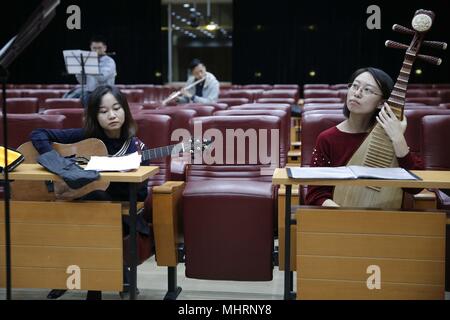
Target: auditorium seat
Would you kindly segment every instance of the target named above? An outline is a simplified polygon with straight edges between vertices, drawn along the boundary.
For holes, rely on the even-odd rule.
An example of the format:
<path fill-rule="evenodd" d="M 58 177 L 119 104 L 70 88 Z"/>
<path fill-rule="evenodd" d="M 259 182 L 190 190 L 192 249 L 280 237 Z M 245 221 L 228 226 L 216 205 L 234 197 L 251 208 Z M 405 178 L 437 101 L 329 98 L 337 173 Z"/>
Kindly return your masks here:
<path fill-rule="evenodd" d="M 444 89 L 446 90 L 441 90 L 438 92 L 438 96 L 440 97 L 442 103 L 450 103 L 450 89 Z"/>
<path fill-rule="evenodd" d="M 339 95 L 338 91 L 332 90 L 324 90 L 326 89 L 321 90 L 317 89 L 318 90 L 307 89 L 309 90 L 304 90 L 303 95 L 304 99 L 313 98 L 337 98 L 340 96 Z"/>
<path fill-rule="evenodd" d="M 228 109 L 228 105 L 224 103 L 220 103 L 216 102 L 217 103 L 190 103 L 178 105 L 176 106 L 183 106 L 187 108 L 189 108 L 193 106 L 210 106 L 214 107 L 215 111 L 224 110 Z"/>
<path fill-rule="evenodd" d="M 38 98 L 39 107 L 42 108 L 47 98 L 48 99 L 53 99 L 61 98 L 62 94 L 57 90 L 55 89 L 53 90 L 37 89 L 35 90 L 22 90 L 21 97 L 34 97 Z"/>
<path fill-rule="evenodd" d="M 423 104 L 435 106 L 440 104 L 441 102 L 441 98 L 437 97 L 418 97 L 408 98 L 407 96 L 406 100 L 407 104 L 408 102 L 412 102 L 423 103 Z"/>
<path fill-rule="evenodd" d="M 67 109 L 72 108 L 79 109 L 83 109 L 83 107 L 80 100 L 78 99 L 68 99 L 59 98 L 55 99 L 46 99 L 44 103 L 41 107 L 46 110 L 49 109 Z"/>
<path fill-rule="evenodd" d="M 6 97 L 9 98 L 20 98 L 21 96 L 21 92 L 20 90 L 12 89 L 8 89 L 6 92 Z M 0 99 L 3 100 L 3 93 L 0 89 Z"/>
<path fill-rule="evenodd" d="M 183 218 L 186 276 L 190 278 L 222 280 L 257 281 L 272 281 L 274 241 L 274 222 L 276 205 L 274 188 L 271 183 L 271 175 L 263 175 L 260 170 L 264 166 L 258 158 L 256 164 L 249 161 L 250 142 L 248 140 L 245 144 L 245 164 L 236 164 L 237 156 L 242 154 L 242 150 L 237 152 L 237 143 L 234 143 L 234 150 L 223 148 L 223 159 L 227 159 L 227 155 L 233 159 L 235 164 L 227 165 L 212 165 L 194 164 L 189 167 L 186 186 L 183 195 Z M 212 117 L 194 118 L 193 123 L 200 121 L 205 132 L 209 129 L 217 129 L 226 137 L 226 129 L 256 130 L 261 129 L 280 129 L 281 119 L 273 116 L 252 116 L 232 117 L 216 116 Z M 270 138 L 264 147 L 271 151 L 271 143 Z M 222 144 L 229 146 L 230 142 L 226 141 Z M 252 144 L 257 148 L 258 142 Z"/>
<path fill-rule="evenodd" d="M 37 113 L 39 108 L 38 103 L 38 99 L 36 98 L 7 98 L 7 110 L 8 114 L 14 114 L 12 113 L 20 114 Z"/>
<path fill-rule="evenodd" d="M 424 165 L 426 170 L 450 170 L 450 155 L 448 147 L 448 140 L 450 136 L 450 115 L 430 115 L 422 118 L 422 131 L 421 148 L 423 151 L 423 155 Z M 447 224 L 446 235 L 446 250 L 445 273 L 445 291 L 450 291 L 450 226 Z M 450 196 L 439 190 L 436 190 L 437 202 L 438 209 L 443 209 L 450 213 Z"/>
<path fill-rule="evenodd" d="M 309 167 L 311 163 L 311 158 L 316 142 L 317 138 L 321 132 L 330 128 L 338 124 L 346 119 L 342 113 L 338 114 L 339 113 L 309 113 L 305 112 L 302 116 L 301 123 L 302 130 L 301 139 L 301 166 Z M 306 188 L 304 187 L 300 189 L 300 203 L 304 205 L 304 198 L 306 194 Z"/>
<path fill-rule="evenodd" d="M 184 105 L 179 105 L 175 106 L 161 107 L 160 109 L 170 108 L 177 109 L 186 109 L 193 110 L 197 112 L 197 116 L 210 116 L 216 111 L 220 110 L 212 106 L 198 105 L 188 105 L 190 106 Z"/>
<path fill-rule="evenodd" d="M 342 103 L 320 103 L 306 104 L 303 106 L 303 110 L 304 112 L 310 110 L 323 110 L 336 109 L 343 110 L 344 104 L 344 103 L 340 102 Z"/>
<path fill-rule="evenodd" d="M 238 89 L 240 90 L 231 90 L 225 93 L 223 93 L 218 97 L 221 98 L 245 98 L 252 102 L 256 101 L 261 96 L 264 91 L 262 90 L 242 89 Z"/>
<path fill-rule="evenodd" d="M 44 111 L 44 114 L 49 115 L 64 115 L 65 119 L 63 123 L 63 127 L 64 129 L 75 128 L 82 128 L 83 126 L 84 109 L 78 109 L 70 108 L 68 109 L 49 109 Z"/>
<path fill-rule="evenodd" d="M 265 91 L 262 93 L 261 98 L 288 98 L 293 99 L 297 102 L 299 98 L 297 90 L 279 89 L 272 89 L 274 90 Z"/>
<path fill-rule="evenodd" d="M 227 104 L 229 107 L 249 103 L 249 99 L 247 98 L 219 98 L 217 102 Z"/>
<path fill-rule="evenodd" d="M 409 147 L 411 152 L 418 155 L 422 158 L 421 141 L 423 137 L 422 126 L 422 121 L 423 117 L 430 115 L 450 115 L 450 110 L 443 109 L 433 108 L 428 107 L 423 109 L 405 109 L 405 115 L 407 118 L 407 128 L 405 132 L 405 138 Z"/>
<path fill-rule="evenodd" d="M 347 90 L 348 88 L 348 84 L 333 84 L 335 85 L 330 85 L 329 89 L 334 90 L 339 90 L 343 89 Z"/>
<path fill-rule="evenodd" d="M 304 84 L 303 86 L 303 90 L 326 90 L 330 89 L 330 85 L 328 84 Z"/>
<path fill-rule="evenodd" d="M 143 103 L 144 101 L 144 91 L 141 89 L 121 89 L 121 91 L 126 97 L 128 102 L 131 103 Z"/>
<path fill-rule="evenodd" d="M 280 117 L 282 121 L 279 135 L 280 139 L 280 167 L 285 167 L 287 163 L 287 154 L 290 148 L 290 128 L 291 120 L 286 112 L 281 110 L 267 110 L 269 109 L 261 110 L 263 109 L 255 110 L 243 110 L 236 109 L 232 110 L 218 111 L 214 113 L 214 116 L 239 116 L 262 115 L 268 115 Z"/>
<path fill-rule="evenodd" d="M 14 148 L 18 147 L 24 143 L 30 141 L 30 135 L 33 130 L 39 128 L 59 129 L 63 129 L 65 117 L 61 115 L 53 115 L 31 114 L 12 114 L 8 116 L 8 146 Z M 3 133 L 3 123 L 1 120 L 0 123 L 0 141 L 4 142 Z M 3 118 L 0 115 L 0 120 Z"/>
<path fill-rule="evenodd" d="M 170 144 L 175 144 L 182 141 L 180 135 L 173 136 L 174 131 L 178 129 L 185 129 L 191 136 L 190 129 L 191 131 L 190 124 L 191 119 L 198 115 L 196 110 L 190 109 L 185 109 L 177 108 L 168 107 L 164 108 L 151 110 L 143 110 L 140 114 L 140 116 L 144 117 L 147 115 L 153 115 L 158 114 L 163 115 L 167 115 L 171 117 L 171 127 L 169 132 Z M 185 172 L 186 166 L 189 162 L 190 156 L 189 154 L 185 155 L 181 155 L 180 157 L 172 157 L 170 164 L 170 180 L 177 181 L 185 181 Z"/>
<path fill-rule="evenodd" d="M 257 99 L 256 103 L 271 104 L 279 104 L 277 103 L 285 104 L 289 104 L 291 105 L 296 104 L 296 100 L 293 98 L 261 98 Z"/>
<path fill-rule="evenodd" d="M 304 104 L 322 103 L 340 103 L 344 101 L 339 97 L 336 98 L 310 98 L 304 99 Z"/>
<path fill-rule="evenodd" d="M 272 89 L 272 85 L 266 84 L 249 84 L 247 85 L 243 85 L 241 88 L 245 90 L 246 89 L 266 90 L 270 90 Z"/>
<path fill-rule="evenodd" d="M 283 89 L 292 90 L 297 90 L 295 91 L 299 92 L 299 85 L 295 84 L 274 84 L 273 87 L 273 89 L 280 89 L 285 90 Z"/>

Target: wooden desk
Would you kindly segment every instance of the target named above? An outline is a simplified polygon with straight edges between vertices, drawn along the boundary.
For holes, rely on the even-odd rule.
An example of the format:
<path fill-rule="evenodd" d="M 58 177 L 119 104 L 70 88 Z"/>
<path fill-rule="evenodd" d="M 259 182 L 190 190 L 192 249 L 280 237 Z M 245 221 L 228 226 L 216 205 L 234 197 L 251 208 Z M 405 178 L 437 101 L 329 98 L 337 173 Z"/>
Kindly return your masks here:
<path fill-rule="evenodd" d="M 386 186 L 393 187 L 416 188 L 433 188 L 450 189 L 450 171 L 411 171 L 423 180 L 378 180 L 372 179 L 350 180 L 319 180 L 293 179 L 289 178 L 285 168 L 277 168 L 274 173 L 272 181 L 274 185 L 286 185 L 285 210 L 285 218 L 284 225 L 285 229 L 284 246 L 285 250 L 284 261 L 285 271 L 284 298 L 289 300 L 295 298 L 295 294 L 293 291 L 293 275 L 290 269 L 291 241 L 291 232 L 289 232 L 293 221 L 291 221 L 291 205 L 292 185 L 327 185 L 331 186 L 342 185 L 373 186 L 383 187 Z"/>
<path fill-rule="evenodd" d="M 130 225 L 130 254 L 131 258 L 130 289 L 130 299 L 136 299 L 137 269 L 137 250 L 136 227 L 137 205 L 137 192 L 139 184 L 158 173 L 159 168 L 155 166 L 141 166 L 138 170 L 130 172 L 100 172 L 100 179 L 109 182 L 120 182 L 129 184 L 130 194 L 129 203 Z M 51 180 L 56 181 L 61 180 L 59 177 L 48 171 L 38 164 L 22 164 L 13 171 L 9 173 L 9 180 L 22 180 L 45 181 Z M 67 221 L 75 221 L 73 215 L 76 210 L 74 206 L 77 202 L 33 202 L 11 201 L 11 210 L 18 208 L 19 216 L 17 221 L 19 221 L 24 212 L 31 211 L 26 209 L 30 205 L 35 207 L 41 205 L 47 206 L 53 210 L 58 207 L 67 212 L 60 215 L 67 217 Z M 91 221 L 93 225 L 97 225 L 101 227 L 111 226 L 120 231 L 121 230 L 121 225 L 108 219 L 108 209 L 111 215 L 121 215 L 120 204 L 107 204 L 99 211 L 95 211 L 101 215 L 95 221 Z M 52 214 L 48 215 L 48 210 L 40 210 L 36 215 L 40 215 L 46 219 L 50 219 Z M 84 204 L 91 207 L 90 211 L 81 213 L 85 216 L 95 210 L 96 204 L 94 203 Z M 95 271 L 88 274 L 93 284 L 97 279 Z M 120 250 L 122 245 L 121 241 L 114 241 L 115 248 L 120 244 Z M 88 265 L 90 263 L 84 259 L 80 264 Z M 77 237 L 72 237 L 68 241 L 72 241 Z M 52 241 L 50 236 L 46 241 Z M 77 221 L 78 226 L 83 223 Z M 122 237 L 121 231 L 120 233 L 120 240 Z"/>

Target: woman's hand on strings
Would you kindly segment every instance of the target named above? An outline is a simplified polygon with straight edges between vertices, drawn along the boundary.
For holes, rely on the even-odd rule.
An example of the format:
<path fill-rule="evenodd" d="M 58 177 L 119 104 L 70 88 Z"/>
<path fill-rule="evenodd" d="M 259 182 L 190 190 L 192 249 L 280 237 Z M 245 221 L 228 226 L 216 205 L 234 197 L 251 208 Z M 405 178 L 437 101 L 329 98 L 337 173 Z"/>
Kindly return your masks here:
<path fill-rule="evenodd" d="M 409 148 L 406 142 L 404 135 L 407 125 L 407 121 L 405 115 L 402 121 L 399 120 L 390 107 L 386 102 L 376 118 L 381 127 L 385 130 L 386 134 L 388 135 L 392 142 L 396 156 L 399 158 L 406 156 L 409 152 Z"/>

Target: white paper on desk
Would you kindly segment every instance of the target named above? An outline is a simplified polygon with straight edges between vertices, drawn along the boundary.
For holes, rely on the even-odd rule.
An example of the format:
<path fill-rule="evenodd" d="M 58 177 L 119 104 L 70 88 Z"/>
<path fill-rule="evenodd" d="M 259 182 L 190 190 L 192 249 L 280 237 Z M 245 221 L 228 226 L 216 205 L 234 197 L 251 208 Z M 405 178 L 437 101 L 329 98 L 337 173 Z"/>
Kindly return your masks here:
<path fill-rule="evenodd" d="M 140 167 L 141 159 L 141 155 L 136 152 L 131 154 L 123 156 L 112 157 L 104 156 L 92 156 L 89 162 L 85 168 L 85 170 L 106 171 L 126 171 L 135 170 Z"/>

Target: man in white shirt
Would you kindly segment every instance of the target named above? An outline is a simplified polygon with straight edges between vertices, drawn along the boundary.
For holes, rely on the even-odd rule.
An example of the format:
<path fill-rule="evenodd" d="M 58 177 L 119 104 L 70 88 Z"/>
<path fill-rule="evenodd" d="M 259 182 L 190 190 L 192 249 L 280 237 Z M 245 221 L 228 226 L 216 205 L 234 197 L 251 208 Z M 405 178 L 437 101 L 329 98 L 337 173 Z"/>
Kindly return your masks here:
<path fill-rule="evenodd" d="M 178 99 L 178 103 L 199 103 L 204 104 L 217 102 L 219 94 L 219 90 L 220 86 L 218 81 L 215 76 L 211 73 L 207 72 L 205 65 L 198 59 L 194 59 L 190 65 L 191 77 L 187 80 L 186 87 L 201 79 L 205 78 L 205 80 L 199 83 L 191 88 L 187 90 L 182 89 L 182 97 Z"/>

